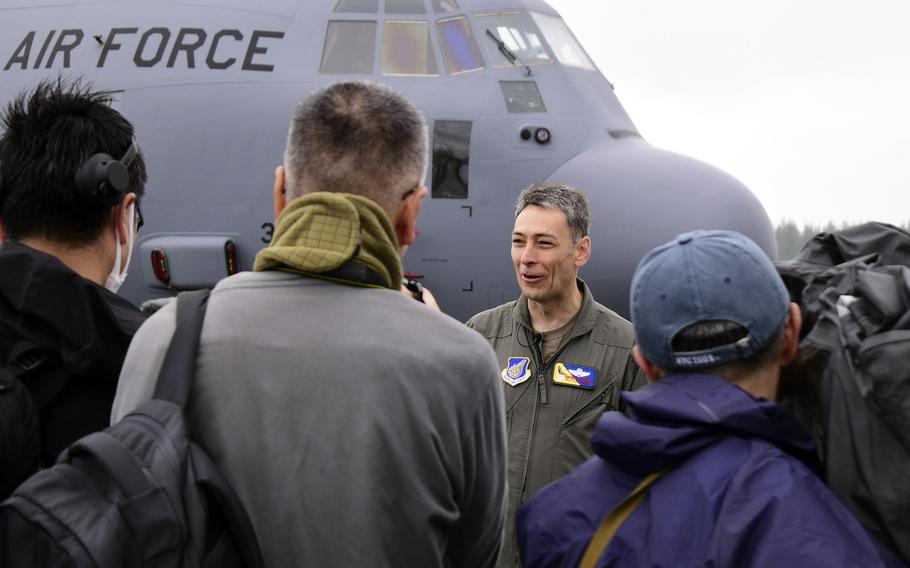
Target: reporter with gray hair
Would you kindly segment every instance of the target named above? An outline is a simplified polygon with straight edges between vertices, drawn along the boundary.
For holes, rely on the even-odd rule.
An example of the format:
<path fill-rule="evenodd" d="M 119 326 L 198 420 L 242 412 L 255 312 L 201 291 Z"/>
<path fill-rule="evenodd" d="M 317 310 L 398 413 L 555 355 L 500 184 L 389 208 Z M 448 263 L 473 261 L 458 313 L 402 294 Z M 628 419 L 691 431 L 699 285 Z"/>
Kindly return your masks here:
<path fill-rule="evenodd" d="M 400 249 L 414 241 L 416 219 L 427 191 L 422 182 L 427 153 L 426 127 L 420 112 L 399 93 L 378 84 L 346 81 L 319 90 L 300 104 L 291 123 L 284 165 L 276 170 L 274 193 L 276 231 L 271 244 L 257 255 L 254 270 L 221 280 L 210 295 L 189 410 L 189 424 L 237 492 L 254 525 L 267 566 L 492 566 L 498 553 L 504 516 L 505 466 L 504 408 L 494 355 L 484 339 L 456 321 L 402 294 Z M 173 304 L 155 314 L 139 331 L 126 360 L 112 418 L 118 419 L 149 398 L 176 321 Z"/>
<path fill-rule="evenodd" d="M 632 281 L 631 308 L 637 342 L 633 355 L 653 384 L 636 392 L 622 394 L 632 414 L 608 413 L 599 421 L 593 440 L 595 455 L 569 475 L 545 488 L 520 511 L 518 522 L 522 558 L 526 567 L 573 566 L 801 566 L 899 566 L 899 562 L 878 546 L 818 477 L 819 466 L 812 437 L 786 409 L 775 402 L 782 368 L 794 359 L 802 319 L 770 261 L 752 240 L 732 231 L 698 231 L 684 234 L 644 256 Z"/>

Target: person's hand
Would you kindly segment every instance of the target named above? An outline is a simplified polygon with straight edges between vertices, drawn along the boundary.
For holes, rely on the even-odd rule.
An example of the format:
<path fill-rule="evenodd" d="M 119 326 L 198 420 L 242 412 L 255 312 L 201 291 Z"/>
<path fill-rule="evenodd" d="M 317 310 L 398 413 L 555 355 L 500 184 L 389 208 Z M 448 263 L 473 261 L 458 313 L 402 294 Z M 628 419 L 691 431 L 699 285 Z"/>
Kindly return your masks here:
<path fill-rule="evenodd" d="M 442 311 L 436 300 L 434 296 L 428 288 L 424 286 L 423 289 L 423 303 L 429 307 L 437 311 Z"/>
<path fill-rule="evenodd" d="M 439 311 L 441 310 L 434 296 L 429 289 L 424 286 L 420 283 L 412 280 L 406 280 L 401 287 L 401 292 L 406 295 L 428 306 L 432 309 Z"/>

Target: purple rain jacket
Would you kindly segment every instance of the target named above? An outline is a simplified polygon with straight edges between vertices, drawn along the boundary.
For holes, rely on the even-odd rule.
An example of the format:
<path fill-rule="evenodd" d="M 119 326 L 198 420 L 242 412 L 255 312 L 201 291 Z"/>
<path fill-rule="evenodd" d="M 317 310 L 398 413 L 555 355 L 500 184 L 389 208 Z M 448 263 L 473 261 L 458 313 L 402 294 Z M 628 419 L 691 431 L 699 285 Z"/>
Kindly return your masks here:
<path fill-rule="evenodd" d="M 567 476 L 546 486 L 518 512 L 518 538 L 524 567 L 577 567 L 599 523 L 648 473 L 669 465 L 673 467 L 652 485 L 648 496 L 620 527 L 597 566 L 827 567 L 901 566 L 889 553 L 883 551 L 817 476 L 816 454 L 810 434 L 780 405 L 751 395 L 718 377 L 692 374 L 667 377 L 641 390 L 622 394 L 634 414 L 632 418 L 613 411 L 601 417 L 591 441 L 595 455 Z"/>

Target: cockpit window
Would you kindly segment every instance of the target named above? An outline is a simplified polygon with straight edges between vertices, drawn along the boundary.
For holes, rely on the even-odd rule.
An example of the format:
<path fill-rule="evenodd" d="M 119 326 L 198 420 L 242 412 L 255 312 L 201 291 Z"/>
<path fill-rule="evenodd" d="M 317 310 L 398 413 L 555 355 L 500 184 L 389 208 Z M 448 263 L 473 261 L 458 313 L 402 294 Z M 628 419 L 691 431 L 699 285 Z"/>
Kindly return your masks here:
<path fill-rule="evenodd" d="M 509 113 L 545 113 L 547 110 L 535 81 L 500 81 L 500 85 L 506 105 L 507 109 Z"/>
<path fill-rule="evenodd" d="M 384 29 L 382 51 L 382 73 L 388 75 L 438 75 L 438 69 L 433 45 L 430 40 L 428 23 L 424 21 L 390 21 L 384 22 Z"/>
<path fill-rule="evenodd" d="M 378 12 L 378 0 L 339 0 L 333 12 L 340 13 L 372 13 L 374 14 Z"/>
<path fill-rule="evenodd" d="M 424 0 L 385 0 L 385 14 L 426 14 L 426 10 Z"/>
<path fill-rule="evenodd" d="M 327 28 L 326 37 L 320 69 L 320 73 L 352 73 L 357 74 L 364 73 L 369 74 L 373 72 L 375 56 L 376 22 L 368 21 L 330 21 Z"/>
<path fill-rule="evenodd" d="M 529 14 L 522 12 L 497 12 L 495 13 L 479 13 L 475 14 L 479 34 L 486 35 L 488 31 L 494 35 L 523 63 L 527 65 L 548 64 L 553 62 L 545 47 L 543 37 Z M 514 65 L 491 38 L 484 38 L 482 42 L 489 59 L 495 67 L 510 66 Z"/>
<path fill-rule="evenodd" d="M 559 18 L 539 13 L 531 12 L 532 16 L 546 39 L 559 62 L 565 65 L 591 70 L 595 69 L 593 64 L 563 20 Z"/>
<path fill-rule="evenodd" d="M 468 121 L 436 121 L 434 125 L 433 138 L 432 186 L 431 191 L 432 198 L 457 199 L 467 199 L 468 195 L 469 163 L 469 157 L 472 123 Z"/>
<path fill-rule="evenodd" d="M 433 9 L 435 13 L 448 13 L 458 11 L 459 7 L 456 0 L 432 0 Z"/>
<path fill-rule="evenodd" d="M 484 68 L 483 60 L 480 52 L 466 17 L 460 16 L 452 18 L 439 20 L 436 24 L 446 67 L 449 74 L 457 74 Z"/>

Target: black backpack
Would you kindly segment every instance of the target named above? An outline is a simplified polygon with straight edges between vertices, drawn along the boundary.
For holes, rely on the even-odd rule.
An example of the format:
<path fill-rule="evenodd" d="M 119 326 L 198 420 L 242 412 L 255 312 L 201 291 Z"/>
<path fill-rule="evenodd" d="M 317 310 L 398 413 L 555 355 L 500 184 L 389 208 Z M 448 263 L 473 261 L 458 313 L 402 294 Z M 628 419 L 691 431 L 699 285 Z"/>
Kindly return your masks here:
<path fill-rule="evenodd" d="M 0 507 L 0 565 L 8 567 L 33 566 L 118 568 L 131 567 L 259 567 L 264 566 L 255 533 L 240 501 L 203 449 L 192 442 L 183 412 L 190 392 L 208 290 L 181 294 L 177 301 L 177 328 L 167 351 L 152 399 L 108 429 L 84 437 L 65 450 L 53 467 L 39 472 L 22 484 Z"/>
<path fill-rule="evenodd" d="M 58 396 L 70 378 L 70 373 L 54 354 L 27 339 L 22 339 L 11 346 L 4 366 L 0 367 L 0 502 L 4 499 L 24 480 L 42 466 L 40 411 Z"/>
<path fill-rule="evenodd" d="M 878 540 L 892 548 L 906 562 L 910 563 L 910 233 L 884 223 L 870 223 L 814 237 L 794 261 L 778 263 L 778 269 L 804 316 L 801 361 L 793 378 L 803 385 L 812 385 L 815 398 L 794 396 L 788 405 L 822 434 L 825 480 L 831 489 Z"/>

